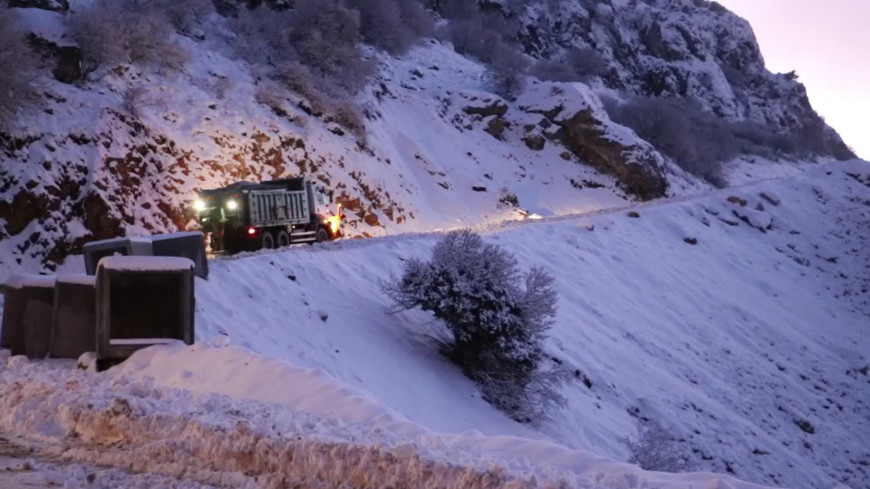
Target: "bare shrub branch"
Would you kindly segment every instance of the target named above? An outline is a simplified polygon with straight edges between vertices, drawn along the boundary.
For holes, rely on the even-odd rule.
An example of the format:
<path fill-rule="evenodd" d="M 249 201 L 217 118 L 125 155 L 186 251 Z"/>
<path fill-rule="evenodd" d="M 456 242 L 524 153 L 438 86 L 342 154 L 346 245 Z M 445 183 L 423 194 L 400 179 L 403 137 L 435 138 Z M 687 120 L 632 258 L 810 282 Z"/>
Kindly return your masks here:
<path fill-rule="evenodd" d="M 149 2 L 138 0 L 97 0 L 85 10 L 72 12 L 68 21 L 70 34 L 82 50 L 83 58 L 83 71 L 86 75 L 101 67 L 107 67 L 120 63 L 132 63 L 155 66 L 172 70 L 181 70 L 189 57 L 187 52 L 171 40 L 176 31 L 171 18 L 161 7 L 161 2 Z M 185 16 L 179 12 L 173 15 Z"/>
<path fill-rule="evenodd" d="M 593 78 L 603 76 L 607 73 L 608 65 L 604 58 L 594 50 L 577 48 L 568 52 L 563 60 L 545 60 L 537 62 L 531 70 L 532 75 L 543 81 L 570 82 L 580 81 L 586 82 Z"/>
<path fill-rule="evenodd" d="M 631 454 L 628 462 L 639 465 L 642 469 L 647 470 L 667 472 L 685 472 L 693 469 L 687 451 L 676 437 L 655 420 L 641 421 L 637 426 L 638 434 L 636 438 L 629 438 L 624 441 Z"/>
<path fill-rule="evenodd" d="M 346 0 L 349 7 L 356 9 L 360 13 L 362 38 L 368 43 L 381 48 L 392 54 L 403 54 L 422 37 L 429 37 L 433 34 L 434 26 L 434 21 L 429 13 L 418 0 Z"/>
<path fill-rule="evenodd" d="M 517 96 L 525 87 L 525 74 L 529 64 L 525 56 L 517 51 L 505 45 L 498 45 L 494 52 L 490 67 L 489 78 L 493 91 L 503 97 L 511 99 Z"/>
<path fill-rule="evenodd" d="M 295 48 L 299 61 L 315 73 L 333 82 L 335 86 L 353 95 L 363 87 L 374 72 L 374 65 L 363 57 L 358 45 L 361 40 L 359 12 L 348 8 L 339 0 L 298 0 L 289 18 L 288 32 L 290 44 Z"/>

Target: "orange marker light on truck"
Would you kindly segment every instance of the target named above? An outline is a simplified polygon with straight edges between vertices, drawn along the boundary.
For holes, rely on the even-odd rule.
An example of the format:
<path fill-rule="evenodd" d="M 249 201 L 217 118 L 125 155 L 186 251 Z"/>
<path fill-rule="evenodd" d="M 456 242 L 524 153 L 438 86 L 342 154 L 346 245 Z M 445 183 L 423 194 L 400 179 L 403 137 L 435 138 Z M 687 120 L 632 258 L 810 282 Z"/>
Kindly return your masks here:
<path fill-rule="evenodd" d="M 338 232 L 340 227 L 341 213 L 341 204 L 337 204 L 337 213 L 334 215 L 327 218 L 330 228 L 331 233 L 335 236 Z"/>

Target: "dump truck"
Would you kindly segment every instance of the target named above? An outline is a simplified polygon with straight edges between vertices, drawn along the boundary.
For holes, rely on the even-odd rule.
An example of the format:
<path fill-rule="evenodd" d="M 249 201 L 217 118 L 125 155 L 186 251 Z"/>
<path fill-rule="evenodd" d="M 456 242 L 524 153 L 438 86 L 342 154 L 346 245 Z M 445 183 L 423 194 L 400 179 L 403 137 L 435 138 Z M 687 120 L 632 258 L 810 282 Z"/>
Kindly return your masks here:
<path fill-rule="evenodd" d="M 201 231 L 205 234 L 211 252 L 216 254 L 277 248 L 296 243 L 310 243 L 327 241 L 338 238 L 341 234 L 341 209 L 339 204 L 335 213 L 331 213 L 332 193 L 302 177 L 258 182 L 239 181 L 218 189 L 202 190 L 193 205 Z"/>

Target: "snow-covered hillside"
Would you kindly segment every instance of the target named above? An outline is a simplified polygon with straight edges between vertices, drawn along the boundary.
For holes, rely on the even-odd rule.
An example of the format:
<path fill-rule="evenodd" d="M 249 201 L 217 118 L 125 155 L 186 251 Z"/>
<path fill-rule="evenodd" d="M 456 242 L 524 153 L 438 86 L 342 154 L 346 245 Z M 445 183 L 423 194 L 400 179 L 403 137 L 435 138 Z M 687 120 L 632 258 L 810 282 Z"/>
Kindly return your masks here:
<path fill-rule="evenodd" d="M 598 94 L 677 95 L 723 117 L 760 123 L 775 130 L 792 129 L 815 117 L 798 83 L 766 72 L 748 24 L 712 4 L 672 0 L 649 3 L 603 2 L 593 10 L 582 0 L 561 0 L 547 5 L 524 1 L 525 11 L 504 13 L 526 29 L 518 34 L 530 55 L 552 58 L 566 48 L 596 46 L 612 68 L 604 77 L 583 83 L 542 83 L 528 77 L 528 89 L 512 102 L 493 95 L 486 67 L 455 52 L 450 43 L 426 39 L 400 58 L 366 46 L 365 54 L 376 66 L 376 74 L 352 102 L 359 107 L 366 128 L 347 128 L 338 115 L 311 110 L 311 101 L 264 75 L 252 61 L 239 56 L 230 20 L 213 12 L 170 40 L 190 58 L 176 71 L 141 63 L 109 65 L 74 83 L 64 83 L 45 74 L 37 80 L 42 101 L 22 113 L 10 130 L 0 133 L 0 279 L 11 270 L 47 271 L 90 240 L 190 228 L 194 224 L 191 204 L 197 191 L 243 179 L 256 180 L 304 174 L 329 186 L 346 211 L 348 236 L 368 237 L 496 222 L 527 213 L 551 216 L 616 207 L 636 198 L 647 199 L 706 191 L 709 187 L 681 171 L 656 148 L 609 120 Z M 67 25 L 87 4 L 21 0 L 13 10 L 23 30 L 35 36 L 47 64 L 77 51 Z M 726 72 L 746 77 L 744 85 L 727 79 Z"/>
<path fill-rule="evenodd" d="M 173 416 L 199 416 L 238 409 L 194 393 L 212 393 L 264 402 L 271 407 L 248 407 L 235 416 L 295 420 L 291 432 L 252 421 L 257 434 L 271 440 L 299 430 L 346 441 L 392 447 L 441 462 L 508 466 L 513 473 L 573 481 L 569 487 L 739 487 L 735 481 L 709 476 L 670 476 L 636 471 L 591 455 L 624 461 L 629 455 L 622 439 L 633 434 L 638 419 L 656 419 L 677 436 L 697 470 L 718 472 L 768 485 L 823 488 L 867 486 L 870 430 L 870 334 L 870 245 L 870 163 L 857 161 L 826 166 L 794 177 L 714 193 L 707 197 L 636 207 L 637 218 L 623 211 L 573 218 L 521 223 L 485 232 L 485 238 L 515 253 L 522 265 L 541 264 L 554 274 L 560 298 L 558 318 L 546 347 L 549 354 L 578 376 L 564 391 L 570 403 L 539 431 L 512 421 L 481 399 L 477 387 L 437 352 L 432 340 L 446 333 L 427 314 L 416 312 L 393 314 L 378 285 L 408 257 L 425 257 L 439 234 L 352 241 L 214 261 L 209 281 L 197 281 L 197 346 L 148 349 L 106 375 L 91 378 L 56 370 L 48 387 L 31 387 L 12 400 L 4 396 L 2 429 L 29 436 L 44 409 L 68 402 L 95 402 L 92 391 L 107 391 L 96 405 L 108 407 L 118 395 L 146 417 L 128 426 L 140 446 L 161 446 L 162 431 L 146 437 L 139 432 L 164 408 L 162 398 L 180 396 L 189 401 L 171 401 Z M 2 372 L 6 382 L 42 382 L 44 367 L 17 364 Z M 52 439 L 65 432 L 63 409 L 39 435 Z M 73 451 L 74 460 L 106 462 L 116 455 Z M 327 417 L 309 427 L 298 416 Z M 219 418 L 202 421 L 223 426 L 232 421 Z"/>
<path fill-rule="evenodd" d="M 749 24 L 707 0 L 481 0 L 475 4 L 515 27 L 530 64 L 559 58 L 567 50 L 590 47 L 604 57 L 608 71 L 583 83 L 543 82 L 527 76 L 524 89 L 509 100 L 492 94 L 494 69 L 459 54 L 449 42 L 424 38 L 402 56 L 355 44 L 376 72 L 353 100 L 366 128 L 341 111 L 315 109 L 312 97 L 263 73 L 265 68 L 239 54 L 235 21 L 212 11 L 167 38 L 189 57 L 177 71 L 145 62 L 116 63 L 66 84 L 43 73 L 37 81 L 41 99 L 0 132 L 0 282 L 15 272 L 82 271 L 80 247 L 89 240 L 191 229 L 196 192 L 241 180 L 261 180 L 303 174 L 331 188 L 347 214 L 345 235 L 356 239 L 213 259 L 209 280 L 197 280 L 197 345 L 152 347 L 105 374 L 84 372 L 65 362 L 34 362 L 0 351 L 0 463 L 7 437 L 15 437 L 13 482 L 27 486 L 32 466 L 51 484 L 92 487 L 88 473 L 102 467 L 96 487 L 165 485 L 169 487 L 557 487 L 754 489 L 756 484 L 821 489 L 870 486 L 870 162 L 828 162 L 850 153 L 838 136 L 817 117 L 795 77 L 766 72 Z M 515 255 L 523 267 L 540 264 L 556 278 L 560 310 L 545 346 L 550 361 L 575 374 L 563 391 L 568 403 L 540 428 L 516 423 L 482 399 L 479 388 L 437 350 L 447 330 L 422 311 L 394 312 L 380 286 L 410 258 L 425 258 L 446 230 L 470 226 Z M 813 161 L 772 160 L 747 154 L 724 165 L 730 189 L 718 190 L 681 170 L 667 153 L 611 119 L 601 98 L 676 97 L 757 136 L 763 147 L 773 133 L 822 145 Z M 71 53 L 70 16 L 86 3 L 61 0 L 15 0 L 12 10 L 47 63 Z M 665 426 L 698 473 L 666 474 L 631 467 L 625 439 L 650 420 Z M 33 450 L 36 461 L 19 464 L 23 447 Z M 779 149 L 761 153 L 773 158 L 792 153 Z M 288 9 L 285 0 L 266 0 L 266 4 Z M 219 0 L 231 8 L 242 0 Z"/>
<path fill-rule="evenodd" d="M 732 472 L 748 480 L 792 487 L 832 487 L 837 480 L 860 488 L 868 483 L 866 439 L 870 438 L 870 378 L 860 372 L 869 364 L 870 256 L 867 251 L 870 237 L 870 165 L 856 162 L 810 172 L 788 180 L 722 191 L 698 200 L 640 208 L 638 219 L 621 213 L 531 225 L 489 234 L 487 238 L 515 253 L 524 265 L 542 264 L 556 276 L 561 305 L 548 352 L 580 375 L 567 392 L 570 407 L 542 432 L 558 442 L 621 460 L 628 456 L 619 438 L 632 434 L 636 417 L 658 419 L 677 432 L 701 469 Z M 402 259 L 425 256 L 438 236 L 385 239 L 216 262 L 209 282 L 199 284 L 199 335 L 228 334 L 234 343 L 295 364 L 320 368 L 349 385 L 367 390 L 407 418 L 439 431 L 477 430 L 487 434 L 529 435 L 529 429 L 509 421 L 479 398 L 476 387 L 437 353 L 428 337 L 445 333 L 425 313 L 392 314 L 378 283 L 400 269 Z M 727 201 L 732 195 L 746 200 L 746 207 Z M 804 421 L 813 426 L 814 434 L 801 430 Z M 777 206 L 759 195 L 766 191 Z"/>
<path fill-rule="evenodd" d="M 199 42 L 179 35 L 178 42 L 193 56 L 181 73 L 155 73 L 134 65 L 123 65 L 96 81 L 80 86 L 46 80 L 46 107 L 23 116 L 22 131 L 0 139 L 2 145 L 0 175 L 0 270 L 49 268 L 89 240 L 186 228 L 193 224 L 191 204 L 199 189 L 218 187 L 240 179 L 260 180 L 302 174 L 327 184 L 346 211 L 348 236 L 371 236 L 492 222 L 516 216 L 517 211 L 556 215 L 621 205 L 628 199 L 612 177 L 597 172 L 547 133 L 558 129 L 541 114 L 530 113 L 485 91 L 484 68 L 440 43 L 427 43 L 400 59 L 371 51 L 379 66 L 379 74 L 357 101 L 367 116 L 365 140 L 354 136 L 327 117 L 307 114 L 301 96 L 257 81 L 244 60 L 230 58 L 221 16 L 213 17 L 208 36 Z M 634 145 L 653 155 L 645 155 L 661 184 L 667 170 L 661 157 L 630 132 L 613 138 L 616 149 L 625 148 L 625 164 L 641 166 Z M 35 31 L 50 39 L 62 38 L 61 14 L 34 9 L 17 9 Z M 575 112 L 598 98 L 583 85 L 565 87 L 576 94 Z M 537 110 L 551 110 L 560 100 L 539 89 L 541 96 L 526 99 Z M 674 193 L 704 186 L 687 184 L 685 177 L 675 177 Z M 612 129 L 605 125 L 599 132 L 605 143 Z M 606 122 L 608 116 L 599 108 L 595 114 Z M 501 130 L 487 130 L 497 118 Z M 518 208 L 511 205 L 510 195 L 517 196 Z"/>

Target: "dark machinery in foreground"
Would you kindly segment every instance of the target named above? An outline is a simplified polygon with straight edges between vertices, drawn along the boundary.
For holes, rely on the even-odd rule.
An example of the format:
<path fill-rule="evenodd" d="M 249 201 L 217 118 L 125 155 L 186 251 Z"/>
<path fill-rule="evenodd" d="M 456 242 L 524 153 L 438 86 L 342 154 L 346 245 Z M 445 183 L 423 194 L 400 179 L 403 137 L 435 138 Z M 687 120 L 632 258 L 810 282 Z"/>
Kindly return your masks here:
<path fill-rule="evenodd" d="M 333 240 L 341 235 L 340 222 L 342 218 L 339 205 L 335 214 L 330 215 L 331 196 L 324 190 L 315 186 L 303 177 L 274 180 L 258 183 L 241 181 L 219 189 L 203 190 L 194 205 L 201 230 L 205 233 L 213 253 L 229 253 L 281 247 L 296 243 L 309 243 Z"/>

